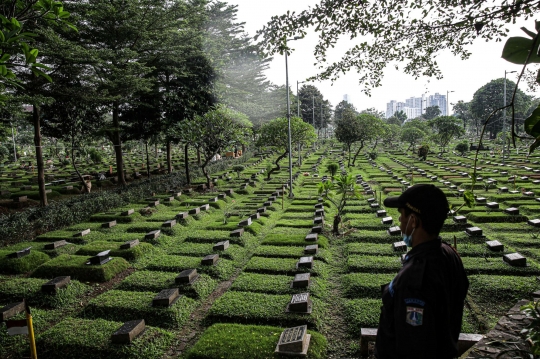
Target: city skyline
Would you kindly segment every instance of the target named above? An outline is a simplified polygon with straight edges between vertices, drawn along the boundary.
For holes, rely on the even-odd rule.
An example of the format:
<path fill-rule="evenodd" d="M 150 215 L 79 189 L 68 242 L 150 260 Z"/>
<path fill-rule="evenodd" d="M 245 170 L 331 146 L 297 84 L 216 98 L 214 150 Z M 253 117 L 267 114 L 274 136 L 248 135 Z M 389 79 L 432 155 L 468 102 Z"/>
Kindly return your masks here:
<path fill-rule="evenodd" d="M 413 119 L 421 116 L 425 111 L 427 107 L 438 106 L 442 116 L 448 116 L 449 112 L 447 108 L 447 96 L 436 92 L 432 95 L 426 96 L 426 93 L 422 94 L 421 97 L 410 97 L 405 99 L 405 102 L 399 102 L 395 100 L 391 100 L 387 103 L 385 115 L 386 118 L 392 117 L 397 111 L 402 111 L 407 115 L 407 119 Z"/>

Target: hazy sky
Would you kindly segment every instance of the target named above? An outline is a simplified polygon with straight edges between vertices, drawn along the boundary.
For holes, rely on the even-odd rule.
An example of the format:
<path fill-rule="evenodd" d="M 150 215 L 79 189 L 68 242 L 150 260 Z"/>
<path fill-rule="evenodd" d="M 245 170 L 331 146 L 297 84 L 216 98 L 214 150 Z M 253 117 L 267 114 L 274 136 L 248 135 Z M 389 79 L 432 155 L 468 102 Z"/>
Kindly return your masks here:
<path fill-rule="evenodd" d="M 470 101 L 475 91 L 493 79 L 504 77 L 504 71 L 521 70 L 521 66 L 512 64 L 500 58 L 505 41 L 497 43 L 493 41 L 487 43 L 481 40 L 475 42 L 470 51 L 472 55 L 469 60 L 463 61 L 448 52 L 440 54 L 437 60 L 444 77 L 441 81 L 427 77 L 416 80 L 411 76 L 398 72 L 392 67 L 387 67 L 381 87 L 373 90 L 371 97 L 364 95 L 358 84 L 358 77 L 354 69 L 333 84 L 329 81 L 314 83 L 331 102 L 335 107 L 343 98 L 346 93 L 358 110 L 374 107 L 385 112 L 387 102 L 391 100 L 403 101 L 412 96 L 418 97 L 427 90 L 430 95 L 436 92 L 444 94 L 448 91 L 456 91 L 449 94 L 449 102 L 453 103 L 459 100 Z M 316 0 L 229 0 L 228 3 L 238 5 L 238 20 L 245 23 L 245 30 L 252 36 L 270 20 L 271 16 L 284 14 L 288 10 L 297 12 L 308 8 Z M 315 73 L 313 50 L 318 36 L 309 33 L 306 38 L 289 43 L 295 50 L 289 58 L 289 81 L 292 89 L 296 94 L 296 80 L 301 81 Z M 268 78 L 277 85 L 285 85 L 285 61 L 283 56 L 276 55 L 267 74 Z M 331 50 L 328 57 L 336 59 L 355 43 L 351 41 L 343 41 Z M 525 26 L 534 31 L 534 21 L 530 20 L 526 23 L 519 23 L 512 27 L 510 36 L 522 36 L 526 35 L 518 28 Z M 508 78 L 516 81 L 516 74 L 509 74 Z M 519 86 L 525 91 L 527 86 Z"/>

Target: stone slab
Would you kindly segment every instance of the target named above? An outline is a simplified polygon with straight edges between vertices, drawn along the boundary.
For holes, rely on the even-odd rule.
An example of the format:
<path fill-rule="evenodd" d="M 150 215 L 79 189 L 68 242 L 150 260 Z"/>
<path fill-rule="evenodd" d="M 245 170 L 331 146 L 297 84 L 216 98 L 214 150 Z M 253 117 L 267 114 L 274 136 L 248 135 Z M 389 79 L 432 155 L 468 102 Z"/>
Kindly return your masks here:
<path fill-rule="evenodd" d="M 219 258 L 219 255 L 217 254 L 212 254 L 204 257 L 201 262 L 201 265 L 205 265 L 209 266 L 214 265 L 218 262 Z"/>
<path fill-rule="evenodd" d="M 121 250 L 125 250 L 130 249 L 134 247 L 135 247 L 140 244 L 139 240 L 135 239 L 136 240 L 127 241 L 123 243 L 120 247 Z"/>
<path fill-rule="evenodd" d="M 5 306 L 1 309 L 0 310 L 0 323 L 5 321 L 25 311 L 25 302 L 23 301 L 19 302 L 11 303 Z"/>
<path fill-rule="evenodd" d="M 190 284 L 194 282 L 199 276 L 199 275 L 196 269 L 187 269 L 183 271 L 175 278 L 175 282 L 178 284 Z"/>
<path fill-rule="evenodd" d="M 145 239 L 155 239 L 159 237 L 161 233 L 161 231 L 159 230 L 155 230 L 150 232 L 145 235 Z"/>
<path fill-rule="evenodd" d="M 498 252 L 503 252 L 504 250 L 504 245 L 499 242 L 500 241 L 495 240 L 493 241 L 488 241 L 487 240 L 486 245 L 491 251 Z"/>
<path fill-rule="evenodd" d="M 41 291 L 45 293 L 52 294 L 56 293 L 59 289 L 66 287 L 70 282 L 72 277 L 68 276 L 61 276 L 53 279 L 46 283 L 41 286 Z"/>
<path fill-rule="evenodd" d="M 145 323 L 144 319 L 135 320 L 129 321 L 123 324 L 117 331 L 113 333 L 111 337 L 111 341 L 116 344 L 129 344 L 141 334 L 145 329 Z"/>
<path fill-rule="evenodd" d="M 117 221 L 115 220 L 113 221 L 107 222 L 102 224 L 101 227 L 104 228 L 111 228 L 117 225 Z"/>
<path fill-rule="evenodd" d="M 152 306 L 157 307 L 170 307 L 179 297 L 179 289 L 177 288 L 173 288 L 171 289 L 165 289 L 163 290 L 154 297 L 152 302 Z"/>
<path fill-rule="evenodd" d="M 228 240 L 224 241 L 219 242 L 213 246 L 213 250 L 218 251 L 224 251 L 229 248 L 230 244 Z"/>
<path fill-rule="evenodd" d="M 50 243 L 46 244 L 44 247 L 44 249 L 49 250 L 54 250 L 54 249 L 62 247 L 68 244 L 69 243 L 65 240 L 59 240 L 61 241 L 57 241 Z"/>

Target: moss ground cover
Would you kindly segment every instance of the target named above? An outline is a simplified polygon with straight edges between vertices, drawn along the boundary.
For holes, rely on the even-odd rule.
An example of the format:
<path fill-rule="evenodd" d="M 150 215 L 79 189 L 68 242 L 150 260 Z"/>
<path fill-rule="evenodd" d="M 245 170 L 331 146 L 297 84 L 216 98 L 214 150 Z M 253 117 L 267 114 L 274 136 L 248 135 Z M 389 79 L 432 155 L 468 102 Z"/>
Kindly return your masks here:
<path fill-rule="evenodd" d="M 14 252 L 12 251 L 0 250 L 0 273 L 9 274 L 22 274 L 33 270 L 44 263 L 45 263 L 51 259 L 47 254 L 37 251 L 32 251 L 27 255 L 21 258 L 11 258 L 7 257 Z"/>

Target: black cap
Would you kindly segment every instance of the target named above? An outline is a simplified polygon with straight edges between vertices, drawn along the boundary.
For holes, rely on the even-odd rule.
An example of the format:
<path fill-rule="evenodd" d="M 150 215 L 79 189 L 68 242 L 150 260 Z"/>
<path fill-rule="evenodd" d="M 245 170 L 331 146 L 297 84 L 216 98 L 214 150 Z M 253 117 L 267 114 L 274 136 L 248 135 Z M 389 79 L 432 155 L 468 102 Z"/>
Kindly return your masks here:
<path fill-rule="evenodd" d="M 438 188 L 432 184 L 417 184 L 409 188 L 398 197 L 389 197 L 384 200 L 385 207 L 392 208 L 405 208 L 420 216 L 419 217 L 424 221 L 444 222 L 449 210 L 449 205 L 445 194 Z"/>

